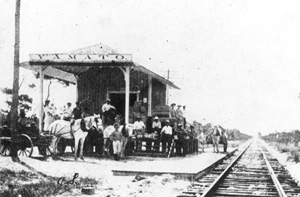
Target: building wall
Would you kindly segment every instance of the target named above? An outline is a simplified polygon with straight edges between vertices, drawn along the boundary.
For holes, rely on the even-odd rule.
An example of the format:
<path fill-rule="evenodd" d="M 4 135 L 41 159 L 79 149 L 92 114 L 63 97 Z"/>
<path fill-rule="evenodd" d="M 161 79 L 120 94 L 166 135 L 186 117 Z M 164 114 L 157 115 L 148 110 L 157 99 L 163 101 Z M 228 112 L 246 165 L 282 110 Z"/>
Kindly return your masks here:
<path fill-rule="evenodd" d="M 152 108 L 156 107 L 154 106 L 159 106 L 167 104 L 166 103 L 166 85 L 161 83 L 161 82 L 155 79 L 153 79 L 152 82 L 153 85 L 152 90 Z"/>
<path fill-rule="evenodd" d="M 119 68 L 115 67 L 94 67 L 83 73 L 79 76 L 78 81 L 78 99 L 80 102 L 87 99 L 82 105 L 89 108 L 90 113 L 100 113 L 102 106 L 106 100 L 108 91 L 125 91 L 125 85 L 124 74 Z M 130 91 L 140 91 L 139 98 L 142 102 L 145 97 L 148 101 L 148 75 L 140 71 L 131 70 L 130 77 Z M 166 85 L 162 83 L 155 79 L 153 79 L 152 102 L 152 106 L 160 105 L 164 105 L 166 102 Z"/>

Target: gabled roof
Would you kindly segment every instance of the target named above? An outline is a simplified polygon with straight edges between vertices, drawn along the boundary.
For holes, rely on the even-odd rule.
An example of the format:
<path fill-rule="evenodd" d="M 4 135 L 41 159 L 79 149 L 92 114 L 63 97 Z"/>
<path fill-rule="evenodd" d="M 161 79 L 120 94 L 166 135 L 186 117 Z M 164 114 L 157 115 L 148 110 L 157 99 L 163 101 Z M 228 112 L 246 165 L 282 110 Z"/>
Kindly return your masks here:
<path fill-rule="evenodd" d="M 120 54 L 117 51 L 101 43 L 96 45 L 95 45 L 78 49 L 67 52 L 69 54 Z"/>
<path fill-rule="evenodd" d="M 133 67 L 134 70 L 143 72 L 151 76 L 161 82 L 161 83 L 166 84 L 175 89 L 180 89 L 180 88 L 170 81 L 159 75 L 144 67 L 136 63 L 134 64 L 137 66 Z"/>
<path fill-rule="evenodd" d="M 46 63 L 42 64 L 46 67 L 44 71 L 45 75 L 65 81 L 72 82 L 70 83 L 76 84 L 77 82 L 75 75 L 78 75 L 86 71 L 91 67 L 96 66 L 108 66 L 112 63 L 81 64 L 81 63 L 76 64 L 72 63 L 71 64 L 67 63 Z M 116 55 L 120 54 L 115 50 L 101 43 L 100 44 L 78 49 L 64 53 L 59 53 L 57 54 L 80 55 L 96 55 L 100 54 L 107 55 L 116 54 Z M 132 63 L 129 65 L 133 65 L 133 69 L 143 72 L 151 76 L 164 84 L 166 84 L 175 89 L 180 89 L 178 87 L 168 80 L 161 76 L 136 63 Z M 36 63 L 30 62 L 24 62 L 20 64 L 21 67 L 37 72 L 40 70 L 40 65 Z M 127 63 L 119 63 L 115 62 L 114 65 L 119 66 L 117 65 L 123 66 Z"/>

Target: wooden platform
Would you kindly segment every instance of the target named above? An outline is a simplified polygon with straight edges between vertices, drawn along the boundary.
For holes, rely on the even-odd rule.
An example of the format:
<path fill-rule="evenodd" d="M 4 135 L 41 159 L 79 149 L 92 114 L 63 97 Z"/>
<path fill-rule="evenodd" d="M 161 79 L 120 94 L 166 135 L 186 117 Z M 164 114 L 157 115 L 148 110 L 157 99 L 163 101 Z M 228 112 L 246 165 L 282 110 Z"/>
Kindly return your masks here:
<path fill-rule="evenodd" d="M 193 179 L 202 176 L 204 172 L 210 169 L 216 164 L 220 162 L 229 154 L 233 154 L 237 149 L 229 149 L 227 154 L 221 153 L 214 153 L 210 150 L 206 150 L 209 152 L 201 153 L 194 155 L 188 155 L 185 157 L 160 158 L 155 159 L 150 162 L 141 162 L 141 164 L 138 168 L 136 167 L 134 168 L 130 166 L 124 166 L 121 168 L 111 170 L 115 176 L 133 176 L 137 175 L 148 176 L 152 176 L 166 174 L 170 174 L 175 176 L 178 178 L 184 178 Z"/>

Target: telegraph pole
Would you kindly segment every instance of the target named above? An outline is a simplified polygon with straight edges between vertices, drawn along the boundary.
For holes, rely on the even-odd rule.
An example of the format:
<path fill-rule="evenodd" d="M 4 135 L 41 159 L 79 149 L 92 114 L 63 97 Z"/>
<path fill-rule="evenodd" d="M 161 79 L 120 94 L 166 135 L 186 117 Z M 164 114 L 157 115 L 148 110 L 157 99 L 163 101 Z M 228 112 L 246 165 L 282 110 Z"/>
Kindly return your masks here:
<path fill-rule="evenodd" d="M 13 161 L 18 162 L 20 161 L 17 154 L 17 146 L 16 141 L 17 133 L 16 129 L 17 129 L 18 109 L 19 100 L 18 96 L 19 90 L 19 60 L 20 40 L 20 8 L 21 0 L 16 0 L 15 21 L 15 35 L 14 56 L 14 64 L 13 85 L 13 94 L 11 110 L 11 140 L 12 138 L 11 145 L 11 151 L 10 155 L 11 155 Z"/>

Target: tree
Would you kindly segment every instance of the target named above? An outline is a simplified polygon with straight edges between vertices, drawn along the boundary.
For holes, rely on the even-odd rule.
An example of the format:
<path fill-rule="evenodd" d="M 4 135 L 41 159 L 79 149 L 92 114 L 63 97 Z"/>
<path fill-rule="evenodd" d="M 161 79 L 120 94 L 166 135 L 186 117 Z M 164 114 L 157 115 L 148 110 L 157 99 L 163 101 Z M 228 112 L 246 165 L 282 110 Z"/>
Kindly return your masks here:
<path fill-rule="evenodd" d="M 18 102 L 19 84 L 19 60 L 20 40 L 20 10 L 21 0 L 16 0 L 15 21 L 15 35 L 14 56 L 14 64 L 13 85 L 13 91 L 12 108 L 11 113 L 12 111 L 11 118 L 11 131 L 12 129 L 11 137 L 12 141 L 11 146 L 11 153 L 12 160 L 16 162 L 20 162 L 19 158 L 17 154 L 17 149 L 16 138 L 17 132 L 16 132 L 18 113 L 18 106 L 19 100 Z"/>
<path fill-rule="evenodd" d="M 48 80 L 49 81 L 47 89 L 47 95 L 45 99 L 45 100 L 49 100 L 51 93 L 50 95 L 51 85 L 54 83 L 58 83 L 64 86 L 69 86 L 70 84 L 70 82 L 59 79 L 45 75 L 44 76 L 44 80 Z M 40 77 L 40 73 L 36 73 L 34 74 L 37 79 Z"/>
<path fill-rule="evenodd" d="M 18 101 L 19 99 L 18 105 L 18 109 L 22 109 L 29 110 L 32 108 L 31 106 L 33 99 L 26 94 L 22 94 L 18 96 Z M 13 96 L 13 90 L 9 88 L 2 88 L 1 90 L 4 94 Z M 8 105 L 9 109 L 12 109 L 12 101 L 10 100 L 6 100 L 6 104 Z M 34 87 L 31 85 L 29 85 L 29 87 Z"/>

